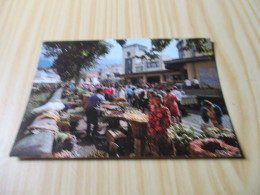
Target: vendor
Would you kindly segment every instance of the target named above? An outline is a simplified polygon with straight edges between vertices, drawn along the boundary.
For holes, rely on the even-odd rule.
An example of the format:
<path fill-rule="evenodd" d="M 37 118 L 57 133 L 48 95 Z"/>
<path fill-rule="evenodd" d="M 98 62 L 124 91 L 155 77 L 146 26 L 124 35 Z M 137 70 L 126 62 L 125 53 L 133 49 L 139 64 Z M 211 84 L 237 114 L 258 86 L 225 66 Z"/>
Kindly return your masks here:
<path fill-rule="evenodd" d="M 53 153 L 57 153 L 63 151 L 61 150 L 71 151 L 69 152 L 73 151 L 75 143 L 76 143 L 76 138 L 75 136 L 68 133 L 64 133 L 60 132 L 56 134 L 54 140 L 53 149 Z"/>
<path fill-rule="evenodd" d="M 167 129 L 170 125 L 172 123 L 171 119 L 171 115 L 169 109 L 166 107 L 162 105 L 162 96 L 160 95 L 156 95 L 155 99 L 156 101 L 155 106 L 150 108 L 148 124 L 149 134 L 149 138 L 148 139 L 152 142 L 151 145 L 151 149 L 154 155 L 158 155 L 169 156 L 174 155 L 174 153 L 170 137 L 169 138 Z"/>
<path fill-rule="evenodd" d="M 200 110 L 202 119 L 205 123 L 209 123 L 210 120 L 214 126 L 220 128 L 220 129 L 224 128 L 223 123 L 223 114 L 222 110 L 218 105 L 214 104 L 207 100 L 205 100 L 202 102 L 202 106 Z"/>
<path fill-rule="evenodd" d="M 103 100 L 104 102 L 104 96 L 102 95 L 103 91 L 102 89 L 97 89 L 95 94 L 89 97 L 88 101 L 85 105 L 84 108 L 86 114 L 87 120 L 87 134 L 86 138 L 88 138 L 90 135 L 90 127 L 92 123 L 94 125 L 94 129 L 92 135 L 93 138 L 96 134 L 97 136 L 98 124 L 98 119 L 100 108 L 100 104 Z"/>

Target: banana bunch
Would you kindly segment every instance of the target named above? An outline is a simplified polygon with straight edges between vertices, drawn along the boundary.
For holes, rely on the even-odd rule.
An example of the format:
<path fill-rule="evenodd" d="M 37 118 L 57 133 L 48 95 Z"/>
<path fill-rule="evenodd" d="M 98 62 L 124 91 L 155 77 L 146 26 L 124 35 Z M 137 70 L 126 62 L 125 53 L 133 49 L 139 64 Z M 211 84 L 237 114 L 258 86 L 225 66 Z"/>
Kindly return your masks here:
<path fill-rule="evenodd" d="M 53 156 L 55 158 L 73 158 L 73 156 L 71 152 L 67 150 L 63 150 L 57 153 L 54 153 Z"/>
<path fill-rule="evenodd" d="M 135 114 L 127 112 L 127 113 L 124 114 L 125 118 L 129 120 L 132 120 L 140 122 L 148 122 L 148 116 L 142 113 L 135 113 Z"/>
<path fill-rule="evenodd" d="M 109 156 L 109 154 L 105 152 L 99 150 L 95 150 L 92 152 L 91 153 L 88 157 L 89 158 L 108 158 Z"/>
<path fill-rule="evenodd" d="M 116 102 L 122 101 L 126 101 L 126 99 L 122 97 L 117 97 L 113 100 Z"/>

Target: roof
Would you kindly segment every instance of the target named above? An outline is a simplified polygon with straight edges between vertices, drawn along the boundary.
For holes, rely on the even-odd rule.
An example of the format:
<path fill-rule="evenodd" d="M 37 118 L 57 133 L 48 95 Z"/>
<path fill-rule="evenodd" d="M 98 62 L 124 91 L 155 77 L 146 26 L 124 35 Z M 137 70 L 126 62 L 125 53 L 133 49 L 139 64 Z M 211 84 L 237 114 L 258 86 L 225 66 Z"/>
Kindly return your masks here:
<path fill-rule="evenodd" d="M 176 59 L 165 61 L 164 62 L 167 69 L 171 69 L 171 67 L 177 65 L 175 66 L 185 65 L 186 63 L 193 62 L 209 61 L 213 61 L 214 60 L 214 56 L 200 56 L 196 57 L 182 58 Z"/>
<path fill-rule="evenodd" d="M 163 73 L 167 73 L 172 71 L 166 70 L 158 70 L 156 71 L 145 71 L 139 72 L 128 74 L 123 74 L 119 76 L 132 76 L 145 75 L 154 74 Z"/>

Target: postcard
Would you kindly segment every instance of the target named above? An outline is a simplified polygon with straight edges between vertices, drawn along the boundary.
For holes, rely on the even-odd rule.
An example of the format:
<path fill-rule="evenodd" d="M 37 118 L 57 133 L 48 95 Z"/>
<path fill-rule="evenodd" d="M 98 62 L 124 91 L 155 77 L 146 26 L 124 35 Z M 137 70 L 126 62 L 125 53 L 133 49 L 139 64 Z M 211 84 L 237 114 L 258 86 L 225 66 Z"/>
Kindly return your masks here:
<path fill-rule="evenodd" d="M 174 159 L 183 158 L 188 159 L 213 158 L 240 158 L 244 157 L 238 142 L 223 96 L 219 79 L 213 44 L 209 38 L 179 39 L 148 39 L 97 40 L 83 41 L 55 41 L 43 42 L 29 100 L 13 147 L 10 156 L 14 156 L 24 159 Z"/>

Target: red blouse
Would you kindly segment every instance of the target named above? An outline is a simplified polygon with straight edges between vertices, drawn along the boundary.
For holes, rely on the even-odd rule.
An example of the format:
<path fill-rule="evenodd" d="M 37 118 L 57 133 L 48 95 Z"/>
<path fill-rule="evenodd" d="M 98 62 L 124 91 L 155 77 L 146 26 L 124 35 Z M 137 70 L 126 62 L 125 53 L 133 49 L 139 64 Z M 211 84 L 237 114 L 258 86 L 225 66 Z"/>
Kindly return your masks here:
<path fill-rule="evenodd" d="M 148 129 L 152 135 L 155 131 L 162 131 L 167 132 L 167 128 L 171 125 L 172 121 L 171 120 L 171 115 L 169 109 L 166 107 L 161 105 L 158 107 L 152 107 L 149 113 Z"/>

